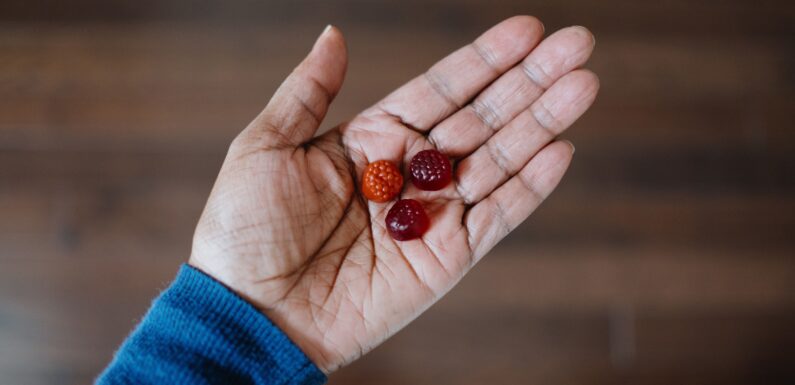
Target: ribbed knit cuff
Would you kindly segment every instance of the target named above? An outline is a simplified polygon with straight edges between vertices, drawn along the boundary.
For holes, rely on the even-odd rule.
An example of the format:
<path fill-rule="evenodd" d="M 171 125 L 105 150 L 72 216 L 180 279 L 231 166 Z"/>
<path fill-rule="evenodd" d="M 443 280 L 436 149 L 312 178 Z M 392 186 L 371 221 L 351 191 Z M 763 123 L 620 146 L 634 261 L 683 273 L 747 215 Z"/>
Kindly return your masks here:
<path fill-rule="evenodd" d="M 282 385 L 292 384 L 313 385 L 325 383 L 326 377 L 286 335 L 254 307 L 221 284 L 197 269 L 183 264 L 175 281 L 154 303 L 146 317 L 124 344 L 109 367 L 98 382 L 102 384 L 133 383 L 203 383 Z"/>

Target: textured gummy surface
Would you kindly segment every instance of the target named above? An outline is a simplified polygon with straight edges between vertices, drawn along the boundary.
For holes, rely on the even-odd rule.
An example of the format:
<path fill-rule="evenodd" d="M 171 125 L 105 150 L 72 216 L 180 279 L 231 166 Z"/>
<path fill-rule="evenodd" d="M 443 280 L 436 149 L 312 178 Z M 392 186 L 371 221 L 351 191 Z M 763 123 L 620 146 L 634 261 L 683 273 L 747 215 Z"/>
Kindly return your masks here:
<path fill-rule="evenodd" d="M 421 203 L 412 199 L 402 199 L 394 204 L 387 214 L 386 219 L 386 227 L 393 239 L 400 241 L 404 241 L 419 238 L 427 231 L 430 225 L 429 219 Z"/>
<path fill-rule="evenodd" d="M 403 182 L 403 178 L 399 169 L 391 162 L 384 160 L 381 160 L 368 164 L 364 171 L 362 179 L 362 192 L 366 198 L 372 201 L 381 203 L 386 202 L 392 199 L 400 193 Z"/>
<path fill-rule="evenodd" d="M 435 150 L 425 150 L 416 154 L 412 159 L 410 163 L 410 173 L 412 182 L 418 189 L 429 191 L 434 191 L 442 189 L 450 183 L 452 179 L 452 167 L 448 158 L 443 154 Z"/>

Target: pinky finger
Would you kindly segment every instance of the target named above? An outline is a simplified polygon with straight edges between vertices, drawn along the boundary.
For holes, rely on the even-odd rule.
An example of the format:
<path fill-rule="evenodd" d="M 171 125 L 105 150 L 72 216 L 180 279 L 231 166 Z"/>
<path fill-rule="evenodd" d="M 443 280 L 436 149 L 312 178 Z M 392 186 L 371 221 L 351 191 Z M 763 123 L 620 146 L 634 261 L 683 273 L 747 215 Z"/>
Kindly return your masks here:
<path fill-rule="evenodd" d="M 464 224 L 468 230 L 470 247 L 474 255 L 475 263 L 479 260 L 501 240 L 526 219 L 552 192 L 558 184 L 568 167 L 572 158 L 573 147 L 570 143 L 563 141 L 557 141 L 548 145 L 538 153 L 515 175 L 494 191 L 487 197 L 471 208 L 465 215 Z"/>

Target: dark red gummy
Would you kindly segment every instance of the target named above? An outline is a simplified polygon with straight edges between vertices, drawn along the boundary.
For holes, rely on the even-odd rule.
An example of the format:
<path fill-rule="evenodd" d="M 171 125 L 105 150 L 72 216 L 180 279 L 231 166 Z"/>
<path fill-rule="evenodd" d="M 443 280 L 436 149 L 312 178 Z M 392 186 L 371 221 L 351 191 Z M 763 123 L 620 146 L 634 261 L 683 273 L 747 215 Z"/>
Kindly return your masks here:
<path fill-rule="evenodd" d="M 410 163 L 410 176 L 413 184 L 419 189 L 429 191 L 434 191 L 442 189 L 450 183 L 452 179 L 452 167 L 448 158 L 437 150 L 425 150 L 416 154 L 412 159 Z"/>
<path fill-rule="evenodd" d="M 419 238 L 427 231 L 430 225 L 429 219 L 422 205 L 418 201 L 411 199 L 401 199 L 392 206 L 386 216 L 386 223 L 387 229 L 394 240 L 403 241 Z"/>

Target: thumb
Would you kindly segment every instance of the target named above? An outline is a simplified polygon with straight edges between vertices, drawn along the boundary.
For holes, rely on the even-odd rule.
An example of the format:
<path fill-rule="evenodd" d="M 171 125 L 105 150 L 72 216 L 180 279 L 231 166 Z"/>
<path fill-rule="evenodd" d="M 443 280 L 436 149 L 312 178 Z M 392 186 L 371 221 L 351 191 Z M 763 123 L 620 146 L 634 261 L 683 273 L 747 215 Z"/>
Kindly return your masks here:
<path fill-rule="evenodd" d="M 347 65 L 347 49 L 343 35 L 336 27 L 328 25 L 318 38 L 309 54 L 292 72 L 280 86 L 266 107 L 244 131 L 242 135 L 252 140 L 256 145 L 271 148 L 296 147 L 312 138 L 326 114 L 328 107 L 342 86 Z"/>

